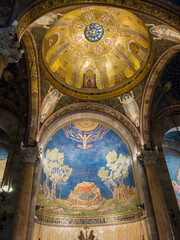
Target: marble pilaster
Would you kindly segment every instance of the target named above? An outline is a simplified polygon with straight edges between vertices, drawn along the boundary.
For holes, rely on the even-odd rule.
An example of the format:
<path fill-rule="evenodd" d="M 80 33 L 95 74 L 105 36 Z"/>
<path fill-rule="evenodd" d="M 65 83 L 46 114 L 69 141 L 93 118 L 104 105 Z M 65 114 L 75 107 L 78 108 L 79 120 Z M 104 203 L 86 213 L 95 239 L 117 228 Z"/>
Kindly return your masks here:
<path fill-rule="evenodd" d="M 165 201 L 160 183 L 158 176 L 158 175 L 155 164 L 158 159 L 158 152 L 156 151 L 149 150 L 145 150 L 138 156 L 138 160 L 145 166 L 150 191 L 154 210 L 155 214 L 155 217 L 157 225 L 160 240 L 172 240 L 174 239 L 172 231 L 168 213 Z"/>
<path fill-rule="evenodd" d="M 39 160 L 40 158 L 40 152 L 38 148 L 39 147 L 21 147 L 21 157 L 23 161 L 23 167 L 21 180 L 19 194 L 17 201 L 16 209 L 14 217 L 14 220 L 12 234 L 12 240 L 24 240 L 26 239 L 26 235 L 28 222 L 29 210 L 31 198 L 32 185 L 34 169 L 35 162 Z"/>

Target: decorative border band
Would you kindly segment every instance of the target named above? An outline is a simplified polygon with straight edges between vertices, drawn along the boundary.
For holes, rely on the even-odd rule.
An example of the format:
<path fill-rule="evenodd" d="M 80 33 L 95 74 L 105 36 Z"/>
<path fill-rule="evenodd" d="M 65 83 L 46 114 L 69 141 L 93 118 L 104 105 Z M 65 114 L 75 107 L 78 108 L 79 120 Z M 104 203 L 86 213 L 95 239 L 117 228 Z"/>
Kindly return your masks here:
<path fill-rule="evenodd" d="M 27 134 L 27 145 L 34 145 L 35 142 L 39 124 L 39 68 L 37 56 L 37 53 L 34 40 L 30 32 L 26 31 L 22 38 L 26 52 L 28 61 L 28 67 L 30 83 L 30 99 L 29 118 L 29 124 Z"/>
<path fill-rule="evenodd" d="M 38 223 L 56 226 L 71 227 L 75 226 L 76 227 L 80 227 L 85 225 L 92 226 L 99 226 L 110 225 L 114 225 L 127 222 L 131 222 L 140 220 L 143 215 L 143 212 L 138 209 L 132 213 L 108 216 L 107 217 L 105 216 L 90 218 L 71 217 L 55 216 L 49 214 L 49 215 L 39 211 L 36 211 L 36 215 L 37 219 L 36 222 Z"/>

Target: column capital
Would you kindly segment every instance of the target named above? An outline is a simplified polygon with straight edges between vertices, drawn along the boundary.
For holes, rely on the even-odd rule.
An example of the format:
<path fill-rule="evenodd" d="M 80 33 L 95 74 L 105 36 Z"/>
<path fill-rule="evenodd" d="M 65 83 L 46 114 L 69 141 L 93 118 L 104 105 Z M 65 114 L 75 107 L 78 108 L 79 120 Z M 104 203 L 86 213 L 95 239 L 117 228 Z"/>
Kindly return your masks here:
<path fill-rule="evenodd" d="M 20 42 L 15 40 L 15 31 L 17 23 L 17 20 L 13 25 L 5 28 L 1 28 L 0 31 L 0 54 L 6 58 L 7 63 L 12 63 L 17 62 L 22 58 L 22 54 L 24 51 L 23 49 L 19 49 L 20 47 Z"/>
<path fill-rule="evenodd" d="M 157 150 L 143 150 L 140 155 L 137 156 L 137 158 L 142 164 L 143 165 L 147 166 L 150 165 L 155 165 L 158 159 L 158 154 Z"/>
<path fill-rule="evenodd" d="M 35 163 L 35 162 L 40 160 L 42 153 L 41 149 L 38 148 L 38 146 L 25 146 L 21 145 L 21 158 L 24 163 L 28 163 L 27 162 L 31 163 Z"/>

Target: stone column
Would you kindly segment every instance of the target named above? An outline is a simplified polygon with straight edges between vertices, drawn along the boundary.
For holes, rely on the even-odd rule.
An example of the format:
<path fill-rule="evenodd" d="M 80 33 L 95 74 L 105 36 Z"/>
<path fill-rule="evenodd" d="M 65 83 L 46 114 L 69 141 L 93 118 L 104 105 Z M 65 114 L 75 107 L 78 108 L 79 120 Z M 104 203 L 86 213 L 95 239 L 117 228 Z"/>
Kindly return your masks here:
<path fill-rule="evenodd" d="M 20 49 L 20 42 L 18 41 L 16 41 L 15 28 L 16 30 L 17 21 L 14 21 L 12 25 L 6 28 L 0 28 L 0 80 L 4 69 L 6 68 L 8 63 L 12 63 L 17 62 L 22 58 L 22 53 L 23 55 L 24 51 L 23 49 Z"/>
<path fill-rule="evenodd" d="M 32 187 L 31 200 L 29 215 L 28 220 L 28 226 L 27 231 L 26 240 L 32 240 L 34 230 L 34 226 L 35 220 L 34 222 L 34 217 L 36 214 L 35 210 L 37 202 L 37 199 L 39 191 L 39 186 L 41 177 L 41 173 L 42 163 L 41 161 L 37 161 L 35 164 L 33 179 Z"/>
<path fill-rule="evenodd" d="M 156 151 L 148 150 L 150 151 L 145 150 L 140 154 L 142 155 L 138 156 L 139 161 L 145 165 L 148 182 L 152 200 L 155 216 L 156 221 L 160 240 L 172 240 L 174 239 L 170 222 L 168 212 L 163 194 L 158 175 L 155 165 L 155 164 L 158 159 L 157 153 Z"/>
<path fill-rule="evenodd" d="M 29 210 L 31 198 L 32 185 L 33 179 L 34 167 L 35 163 L 40 157 L 40 153 L 38 149 L 38 147 L 21 147 L 21 154 L 23 162 L 23 165 L 22 174 L 20 186 L 19 193 L 17 201 L 16 209 L 14 217 L 14 220 L 12 232 L 12 240 L 26 240 L 26 236 L 28 221 Z"/>

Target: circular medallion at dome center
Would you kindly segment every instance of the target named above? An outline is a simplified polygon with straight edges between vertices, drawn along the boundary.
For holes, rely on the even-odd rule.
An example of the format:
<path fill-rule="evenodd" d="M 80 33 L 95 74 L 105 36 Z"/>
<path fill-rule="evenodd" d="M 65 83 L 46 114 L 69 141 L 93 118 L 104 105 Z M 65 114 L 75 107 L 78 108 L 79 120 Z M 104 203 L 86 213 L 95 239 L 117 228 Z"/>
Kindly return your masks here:
<path fill-rule="evenodd" d="M 103 28 L 98 24 L 94 23 L 89 25 L 88 25 L 85 30 L 85 33 L 84 33 L 87 40 L 91 42 L 95 42 L 99 41 L 103 36 L 104 32 Z"/>

